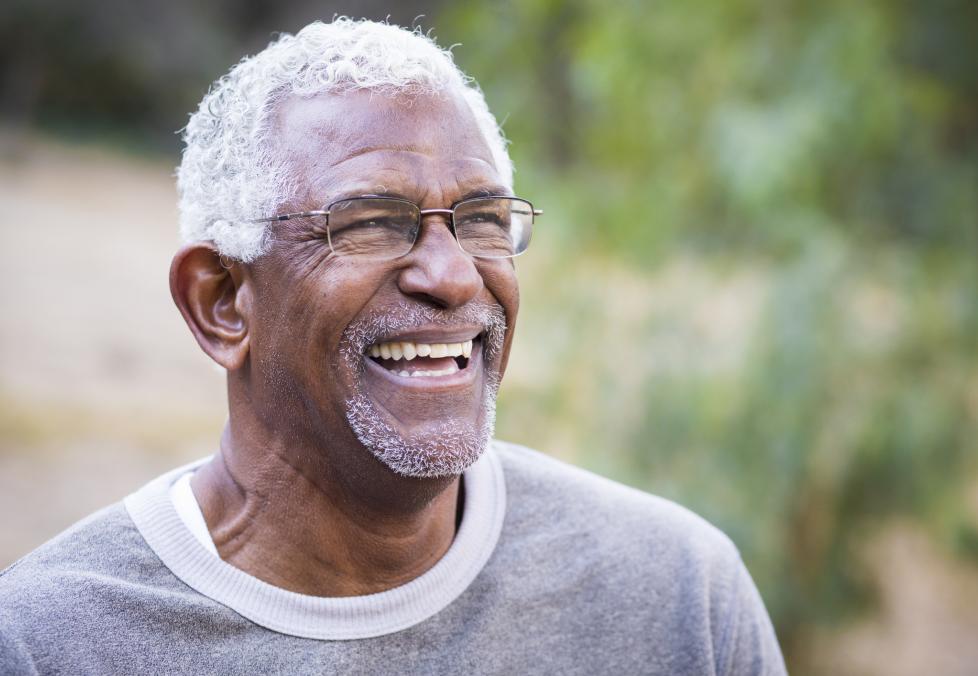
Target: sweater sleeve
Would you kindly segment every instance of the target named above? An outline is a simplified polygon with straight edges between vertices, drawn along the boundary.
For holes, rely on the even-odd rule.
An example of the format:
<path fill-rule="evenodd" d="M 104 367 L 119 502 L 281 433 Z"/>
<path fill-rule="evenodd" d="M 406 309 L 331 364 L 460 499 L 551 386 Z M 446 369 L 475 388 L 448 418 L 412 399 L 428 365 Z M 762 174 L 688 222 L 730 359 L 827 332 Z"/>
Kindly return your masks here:
<path fill-rule="evenodd" d="M 20 641 L 9 635 L 0 628 L 0 674 L 12 676 L 37 676 L 38 672 L 37 668 L 25 645 Z"/>
<path fill-rule="evenodd" d="M 787 673 L 785 665 L 771 621 L 759 593 L 744 564 L 738 557 L 737 569 L 731 587 L 727 616 L 717 656 L 717 673 L 732 676 L 781 676 Z"/>

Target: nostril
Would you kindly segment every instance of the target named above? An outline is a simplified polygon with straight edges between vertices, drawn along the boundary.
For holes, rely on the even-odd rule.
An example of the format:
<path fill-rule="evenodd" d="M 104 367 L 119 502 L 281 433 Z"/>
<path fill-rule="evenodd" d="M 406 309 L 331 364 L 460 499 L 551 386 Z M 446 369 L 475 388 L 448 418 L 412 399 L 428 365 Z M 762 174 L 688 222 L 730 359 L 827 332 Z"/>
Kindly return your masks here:
<path fill-rule="evenodd" d="M 436 296 L 426 293 L 414 293 L 413 296 L 423 301 L 440 309 L 448 309 L 451 304 Z"/>

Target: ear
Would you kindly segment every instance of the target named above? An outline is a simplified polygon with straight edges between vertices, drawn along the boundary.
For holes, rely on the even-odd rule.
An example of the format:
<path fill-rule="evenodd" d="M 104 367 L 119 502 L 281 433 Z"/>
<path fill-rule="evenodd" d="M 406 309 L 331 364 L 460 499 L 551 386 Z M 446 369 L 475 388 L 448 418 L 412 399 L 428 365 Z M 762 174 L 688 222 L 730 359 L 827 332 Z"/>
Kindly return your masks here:
<path fill-rule="evenodd" d="M 242 368 L 246 360 L 249 348 L 248 324 L 252 305 L 252 285 L 244 263 L 235 262 L 226 268 L 216 248 L 208 242 L 197 242 L 182 247 L 175 255 L 171 264 L 169 279 L 171 294 L 184 319 L 203 351 L 229 372 Z"/>

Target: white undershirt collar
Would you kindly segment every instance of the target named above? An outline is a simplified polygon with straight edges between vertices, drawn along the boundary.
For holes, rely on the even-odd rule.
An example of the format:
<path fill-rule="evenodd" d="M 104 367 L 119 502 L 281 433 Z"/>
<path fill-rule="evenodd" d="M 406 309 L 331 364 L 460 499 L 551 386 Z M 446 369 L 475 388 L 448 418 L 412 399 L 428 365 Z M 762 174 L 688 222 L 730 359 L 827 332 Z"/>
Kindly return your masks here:
<path fill-rule="evenodd" d="M 191 532 L 202 546 L 216 556 L 220 556 L 207 526 L 201 509 L 192 489 L 190 482 L 194 472 L 186 472 L 173 485 L 170 490 L 170 497 L 177 512 L 184 524 Z"/>
<path fill-rule="evenodd" d="M 143 538 L 167 568 L 190 587 L 264 627 L 285 634 L 314 639 L 343 640 L 367 638 L 397 632 L 420 623 L 448 606 L 469 587 L 487 563 L 498 541 L 505 516 L 505 482 L 496 450 L 492 446 L 464 473 L 465 495 L 462 522 L 448 551 L 429 571 L 404 585 L 380 593 L 354 597 L 320 597 L 295 593 L 259 580 L 219 558 L 189 483 L 189 475 L 210 458 L 176 469 L 156 479 L 126 498 L 124 505 Z"/>

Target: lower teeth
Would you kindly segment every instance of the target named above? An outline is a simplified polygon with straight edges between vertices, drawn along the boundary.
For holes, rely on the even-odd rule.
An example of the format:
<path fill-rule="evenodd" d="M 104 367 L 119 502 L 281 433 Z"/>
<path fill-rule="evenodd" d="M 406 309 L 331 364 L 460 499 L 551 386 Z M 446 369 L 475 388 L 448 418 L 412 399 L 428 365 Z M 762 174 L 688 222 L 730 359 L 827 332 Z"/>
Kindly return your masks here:
<path fill-rule="evenodd" d="M 451 375 L 458 371 L 457 369 L 447 368 L 442 370 L 420 371 L 410 372 L 405 370 L 399 371 L 393 371 L 398 375 L 404 377 L 434 377 L 438 376 Z"/>

